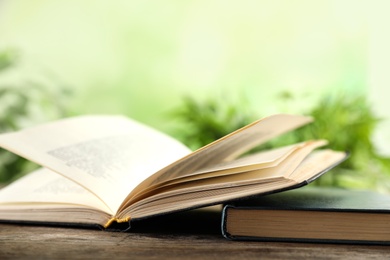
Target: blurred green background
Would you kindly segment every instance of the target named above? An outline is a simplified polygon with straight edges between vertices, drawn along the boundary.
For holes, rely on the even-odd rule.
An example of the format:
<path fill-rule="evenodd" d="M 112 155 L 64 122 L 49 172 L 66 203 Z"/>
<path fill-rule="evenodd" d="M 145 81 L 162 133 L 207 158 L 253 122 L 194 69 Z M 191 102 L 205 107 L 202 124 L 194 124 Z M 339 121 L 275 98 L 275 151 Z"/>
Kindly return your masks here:
<path fill-rule="evenodd" d="M 386 13 L 390 4 L 386 1 L 317 0 L 215 1 L 197 1 L 161 0 L 149 1 L 100 0 L 92 1 L 60 0 L 12 1 L 0 1 L 0 130 L 4 132 L 60 117 L 88 113 L 118 113 L 127 115 L 177 137 L 190 146 L 195 148 L 254 119 L 278 112 L 313 114 L 319 123 L 313 127 L 317 129 L 313 136 L 337 139 L 336 148 L 355 150 L 356 165 L 350 163 L 344 167 L 349 173 L 339 173 L 324 185 L 349 186 L 388 190 L 389 175 L 387 157 L 390 152 L 390 130 L 387 112 L 389 95 L 387 66 L 390 59 L 387 49 L 390 43 L 386 25 L 390 21 Z M 1 181 L 8 181 L 31 167 L 4 152 Z M 312 136 L 303 131 L 274 145 Z M 200 140 L 193 137 L 204 132 L 204 126 L 211 126 L 206 131 L 211 134 Z M 362 138 L 362 142 L 346 138 L 348 133 L 355 130 L 354 138 Z"/>

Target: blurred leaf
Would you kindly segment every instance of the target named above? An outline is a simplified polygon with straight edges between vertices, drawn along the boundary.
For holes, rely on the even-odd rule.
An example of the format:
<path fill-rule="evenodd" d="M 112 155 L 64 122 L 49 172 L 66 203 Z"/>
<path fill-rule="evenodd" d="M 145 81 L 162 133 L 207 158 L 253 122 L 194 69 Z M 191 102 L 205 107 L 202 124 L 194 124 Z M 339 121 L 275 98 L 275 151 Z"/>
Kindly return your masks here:
<path fill-rule="evenodd" d="M 179 121 L 179 126 L 174 135 L 189 147 L 193 149 L 197 149 L 234 131 L 242 127 L 255 120 L 256 118 L 253 113 L 245 112 L 245 106 L 236 106 L 229 103 L 227 99 L 222 100 L 210 99 L 203 102 L 199 102 L 190 97 L 185 97 L 182 104 L 183 105 L 170 114 L 175 120 Z M 240 104 L 245 104 L 243 100 Z"/>
<path fill-rule="evenodd" d="M 18 56 L 16 51 L 12 49 L 10 49 L 0 52 L 0 71 L 4 70 L 11 67 L 16 63 Z"/>
<path fill-rule="evenodd" d="M 65 105 L 65 101 L 68 94 L 67 89 L 63 84 L 56 83 L 52 86 L 39 82 L 30 80 L 17 85 L 0 85 L 0 112 L 0 133 L 13 131 L 45 121 L 65 116 L 66 112 Z M 8 182 L 29 172 L 38 166 L 14 154 L 0 148 L 0 182 Z M 3 72 L 5 68 L 10 69 L 14 69 L 15 64 L 15 56 L 8 51 L 0 53 L 0 72 Z"/>

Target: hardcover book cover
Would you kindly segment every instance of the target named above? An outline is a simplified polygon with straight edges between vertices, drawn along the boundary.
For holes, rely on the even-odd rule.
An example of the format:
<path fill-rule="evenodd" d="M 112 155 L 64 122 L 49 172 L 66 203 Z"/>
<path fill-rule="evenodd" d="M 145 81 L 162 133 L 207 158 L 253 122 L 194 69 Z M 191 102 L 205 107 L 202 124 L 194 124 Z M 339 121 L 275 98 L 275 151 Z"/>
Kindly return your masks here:
<path fill-rule="evenodd" d="M 225 205 L 222 216 L 222 232 L 225 237 L 234 240 L 290 241 L 333 243 L 357 243 L 390 244 L 390 195 L 369 191 L 359 191 L 339 189 L 310 187 L 305 187 L 300 189 L 262 196 Z"/>

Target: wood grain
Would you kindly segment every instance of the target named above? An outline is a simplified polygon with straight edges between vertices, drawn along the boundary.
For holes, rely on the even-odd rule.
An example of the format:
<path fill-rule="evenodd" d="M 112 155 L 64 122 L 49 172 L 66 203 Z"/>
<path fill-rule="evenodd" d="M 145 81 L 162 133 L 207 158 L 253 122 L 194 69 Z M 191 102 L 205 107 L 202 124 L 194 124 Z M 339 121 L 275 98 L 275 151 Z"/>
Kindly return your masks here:
<path fill-rule="evenodd" d="M 54 259 L 58 258 L 75 259 L 79 258 L 96 259 L 117 258 L 140 259 L 245 259 L 331 259 L 384 259 L 390 257 L 390 246 L 376 246 L 317 244 L 290 243 L 252 242 L 239 242 L 227 240 L 221 236 L 219 228 L 219 213 L 186 212 L 149 219 L 135 223 L 131 232 L 110 232 L 92 229 L 39 226 L 12 224 L 0 224 L 0 259 L 14 259 L 27 258 Z"/>

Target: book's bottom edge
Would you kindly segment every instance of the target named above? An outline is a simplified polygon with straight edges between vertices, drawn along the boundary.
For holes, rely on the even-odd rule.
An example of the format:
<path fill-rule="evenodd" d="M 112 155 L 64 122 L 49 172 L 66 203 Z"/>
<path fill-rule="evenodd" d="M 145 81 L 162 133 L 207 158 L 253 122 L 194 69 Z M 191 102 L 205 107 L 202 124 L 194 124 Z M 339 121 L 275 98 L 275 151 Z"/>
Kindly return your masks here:
<path fill-rule="evenodd" d="M 222 235 L 228 239 L 234 241 L 246 241 L 269 242 L 281 242 L 300 243 L 323 244 L 336 244 L 359 245 L 379 245 L 388 246 L 390 245 L 390 241 L 386 241 L 364 240 L 355 240 L 333 239 L 324 239 L 302 238 L 282 238 L 262 237 L 240 236 L 234 236 L 226 233 Z"/>
<path fill-rule="evenodd" d="M 0 218 L 0 223 L 3 224 L 22 225 L 27 226 L 31 226 L 52 227 L 62 227 L 73 228 L 94 229 L 105 230 L 102 226 L 98 224 L 84 223 L 80 223 L 60 222 L 42 222 L 36 221 L 16 220 L 1 220 Z"/>
<path fill-rule="evenodd" d="M 0 224 L 9 224 L 16 225 L 31 226 L 50 227 L 73 228 L 89 229 L 106 231 L 119 232 L 124 232 L 129 230 L 130 228 L 130 222 L 122 223 L 114 223 L 109 226 L 110 227 L 104 228 L 102 225 L 94 223 L 88 223 L 66 222 L 61 222 L 39 221 L 17 220 L 4 220 L 0 219 Z"/>

